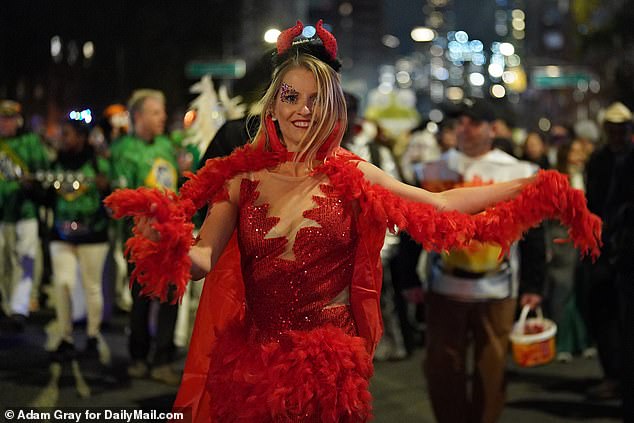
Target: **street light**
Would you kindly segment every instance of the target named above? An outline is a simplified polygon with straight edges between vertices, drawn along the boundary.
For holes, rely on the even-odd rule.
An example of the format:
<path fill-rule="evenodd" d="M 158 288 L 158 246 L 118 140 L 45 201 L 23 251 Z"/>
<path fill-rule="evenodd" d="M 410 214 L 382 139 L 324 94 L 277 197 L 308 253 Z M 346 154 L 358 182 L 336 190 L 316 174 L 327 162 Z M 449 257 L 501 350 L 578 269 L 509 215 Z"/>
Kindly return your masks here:
<path fill-rule="evenodd" d="M 515 49 L 512 43 L 504 42 L 499 44 L 499 52 L 504 56 L 510 56 L 514 54 L 515 53 Z"/>
<path fill-rule="evenodd" d="M 435 31 L 429 28 L 425 27 L 416 27 L 412 29 L 410 36 L 413 40 L 417 42 L 428 42 L 434 39 L 436 35 Z"/>
<path fill-rule="evenodd" d="M 469 81 L 471 85 L 476 86 L 483 86 L 485 82 L 485 78 L 483 77 L 485 76 L 480 73 L 476 72 L 469 74 Z"/>
<path fill-rule="evenodd" d="M 95 49 L 94 48 L 94 44 L 92 41 L 88 41 L 83 44 L 82 51 L 84 58 L 89 59 L 93 57 Z"/>
<path fill-rule="evenodd" d="M 276 43 L 277 39 L 280 35 L 281 31 L 275 28 L 271 28 L 266 31 L 264 35 L 264 41 L 267 43 L 272 44 Z"/>
<path fill-rule="evenodd" d="M 495 98 L 501 98 L 505 96 L 506 92 L 505 87 L 499 84 L 495 84 L 491 87 L 490 92 L 491 90 L 491 95 Z"/>
<path fill-rule="evenodd" d="M 400 40 L 396 36 L 389 34 L 387 34 L 382 37 L 382 44 L 389 48 L 397 48 L 400 44 Z"/>
<path fill-rule="evenodd" d="M 447 87 L 446 95 L 447 99 L 454 102 L 461 101 L 464 97 L 464 92 L 462 88 L 457 86 Z"/>
<path fill-rule="evenodd" d="M 494 78 L 498 78 L 502 76 L 504 71 L 504 70 L 503 66 L 497 63 L 491 63 L 488 68 L 488 73 Z"/>
<path fill-rule="evenodd" d="M 50 43 L 50 53 L 55 62 L 59 62 L 61 60 L 62 50 L 62 42 L 60 36 L 56 35 L 51 38 Z"/>

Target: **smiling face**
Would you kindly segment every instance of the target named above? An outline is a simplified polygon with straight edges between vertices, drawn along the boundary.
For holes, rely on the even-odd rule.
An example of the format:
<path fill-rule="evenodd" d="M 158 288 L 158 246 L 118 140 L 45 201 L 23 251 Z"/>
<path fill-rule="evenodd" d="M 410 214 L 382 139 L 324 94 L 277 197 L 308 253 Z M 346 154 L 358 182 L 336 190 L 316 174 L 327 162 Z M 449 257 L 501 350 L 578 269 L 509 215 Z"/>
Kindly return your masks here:
<path fill-rule="evenodd" d="M 302 67 L 296 67 L 289 70 L 283 77 L 276 97 L 272 114 L 273 118 L 277 120 L 282 136 L 282 141 L 286 144 L 288 151 L 299 151 L 310 126 L 312 120 L 320 112 L 316 110 L 317 104 L 317 85 L 315 77 L 312 72 Z"/>
<path fill-rule="evenodd" d="M 258 105 L 261 109 L 260 118 L 262 122 L 272 118 L 276 119 L 277 135 L 289 151 L 300 152 L 296 157 L 310 167 L 320 151 L 325 155 L 329 154 L 339 146 L 344 131 L 338 128 L 346 128 L 347 122 L 345 99 L 338 74 L 327 64 L 308 54 L 296 54 L 276 67 L 272 75 L 272 80 Z M 266 145 L 275 134 L 268 134 L 268 125 L 261 125 L 253 138 L 255 143 L 262 141 Z"/>

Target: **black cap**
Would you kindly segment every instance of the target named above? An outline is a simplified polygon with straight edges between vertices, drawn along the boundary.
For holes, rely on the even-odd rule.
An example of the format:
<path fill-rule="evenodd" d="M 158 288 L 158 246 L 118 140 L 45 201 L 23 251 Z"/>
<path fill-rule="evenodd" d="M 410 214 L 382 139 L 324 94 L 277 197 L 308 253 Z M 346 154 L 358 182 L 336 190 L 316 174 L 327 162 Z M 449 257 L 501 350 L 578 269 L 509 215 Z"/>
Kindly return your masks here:
<path fill-rule="evenodd" d="M 497 118 L 493 107 L 488 100 L 467 98 L 457 105 L 453 107 L 453 110 L 448 111 L 447 116 L 455 118 L 462 116 L 467 116 L 476 121 L 492 122 Z"/>

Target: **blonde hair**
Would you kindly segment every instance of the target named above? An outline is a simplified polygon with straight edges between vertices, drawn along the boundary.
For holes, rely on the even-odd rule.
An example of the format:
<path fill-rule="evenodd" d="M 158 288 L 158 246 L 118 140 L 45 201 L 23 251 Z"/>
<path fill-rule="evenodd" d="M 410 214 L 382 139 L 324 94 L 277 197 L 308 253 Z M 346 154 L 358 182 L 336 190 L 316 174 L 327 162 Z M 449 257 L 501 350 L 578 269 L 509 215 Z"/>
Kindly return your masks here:
<path fill-rule="evenodd" d="M 341 87 L 339 75 L 328 65 L 314 56 L 301 53 L 292 56 L 276 68 L 273 73 L 271 82 L 264 95 L 258 103 L 261 108 L 259 114 L 261 123 L 257 132 L 253 138 L 253 142 L 266 142 L 266 148 L 270 148 L 270 141 L 266 129 L 265 120 L 274 108 L 276 99 L 283 79 L 288 71 L 298 68 L 303 68 L 311 72 L 315 77 L 317 88 L 317 97 L 316 102 L 319 106 L 319 113 L 313 113 L 307 133 L 301 141 L 301 149 L 295 160 L 304 160 L 310 168 L 319 150 L 338 125 L 337 139 L 332 142 L 328 152 L 339 146 L 347 125 L 347 119 L 345 98 Z"/>
<path fill-rule="evenodd" d="M 135 113 L 142 110 L 145 100 L 149 98 L 153 98 L 159 101 L 164 105 L 166 104 L 165 96 L 162 91 L 151 89 L 136 89 L 132 94 L 129 100 L 127 105 L 130 117 L 134 124 L 134 117 Z"/>

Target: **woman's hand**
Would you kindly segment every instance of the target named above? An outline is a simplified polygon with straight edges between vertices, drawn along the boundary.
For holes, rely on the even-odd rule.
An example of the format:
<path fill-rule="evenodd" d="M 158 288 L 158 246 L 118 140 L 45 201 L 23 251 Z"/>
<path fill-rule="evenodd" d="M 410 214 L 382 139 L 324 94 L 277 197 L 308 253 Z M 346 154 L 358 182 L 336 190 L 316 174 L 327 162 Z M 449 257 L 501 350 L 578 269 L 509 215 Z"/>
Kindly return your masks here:
<path fill-rule="evenodd" d="M 156 224 L 156 219 L 154 218 L 140 217 L 136 223 L 137 229 L 142 236 L 147 239 L 154 242 L 158 242 L 160 239 L 160 233 L 152 227 L 155 222 Z"/>

